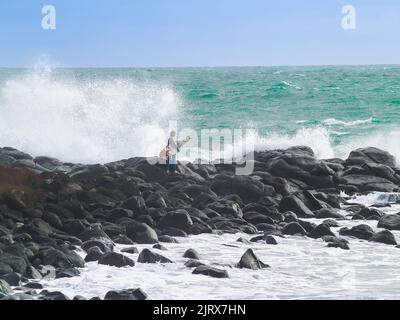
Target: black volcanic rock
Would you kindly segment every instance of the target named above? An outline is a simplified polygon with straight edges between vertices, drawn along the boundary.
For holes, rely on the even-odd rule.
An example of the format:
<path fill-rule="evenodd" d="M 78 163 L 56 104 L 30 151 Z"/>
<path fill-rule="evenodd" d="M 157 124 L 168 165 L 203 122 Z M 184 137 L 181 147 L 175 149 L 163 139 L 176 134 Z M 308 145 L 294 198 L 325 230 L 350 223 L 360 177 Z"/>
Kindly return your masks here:
<path fill-rule="evenodd" d="M 284 213 L 289 211 L 293 212 L 300 218 L 310 218 L 314 217 L 314 216 L 313 212 L 297 197 L 292 195 L 286 197 L 281 200 L 279 207 L 280 211 Z"/>
<path fill-rule="evenodd" d="M 390 230 L 400 230 L 400 215 L 398 214 L 392 214 L 390 215 L 386 215 L 382 217 L 379 221 L 378 226 L 378 228 L 382 228 Z"/>
<path fill-rule="evenodd" d="M 307 233 L 307 232 L 299 223 L 295 222 L 291 222 L 283 227 L 282 232 L 283 234 L 288 235 L 306 235 Z"/>
<path fill-rule="evenodd" d="M 244 268 L 256 270 L 259 269 L 267 268 L 270 266 L 266 264 L 265 264 L 259 260 L 255 254 L 252 249 L 248 249 L 242 257 L 238 264 L 239 269 L 240 268 Z"/>
<path fill-rule="evenodd" d="M 113 252 L 109 252 L 104 254 L 103 254 L 98 261 L 99 264 L 112 266 L 119 267 L 129 266 L 131 267 L 135 266 L 135 264 L 133 260 L 121 254 Z"/>
<path fill-rule="evenodd" d="M 397 245 L 397 243 L 395 237 L 391 232 L 387 230 L 384 230 L 377 233 L 372 236 L 369 241 L 382 243 L 390 245 Z"/>
<path fill-rule="evenodd" d="M 147 298 L 147 294 L 143 292 L 140 288 L 136 289 L 116 290 L 110 291 L 106 293 L 104 300 L 146 300 Z"/>
<path fill-rule="evenodd" d="M 176 228 L 184 231 L 188 231 L 193 224 L 192 220 L 190 216 L 187 211 L 183 209 L 168 212 L 165 216 L 161 218 L 158 224 L 158 227 L 163 228 Z"/>
<path fill-rule="evenodd" d="M 201 265 L 197 267 L 196 267 L 192 274 L 199 274 L 216 278 L 229 278 L 228 272 L 225 270 L 220 269 L 213 267 L 205 265 Z"/>
<path fill-rule="evenodd" d="M 340 235 L 345 236 L 349 236 L 365 240 L 369 240 L 374 235 L 374 231 L 373 230 L 370 226 L 363 224 L 352 227 L 351 229 L 346 228 L 342 228 L 339 232 Z"/>
<path fill-rule="evenodd" d="M 143 249 L 139 255 L 138 260 L 139 263 L 173 263 L 171 260 L 157 253 L 155 253 L 151 251 L 148 249 Z"/>

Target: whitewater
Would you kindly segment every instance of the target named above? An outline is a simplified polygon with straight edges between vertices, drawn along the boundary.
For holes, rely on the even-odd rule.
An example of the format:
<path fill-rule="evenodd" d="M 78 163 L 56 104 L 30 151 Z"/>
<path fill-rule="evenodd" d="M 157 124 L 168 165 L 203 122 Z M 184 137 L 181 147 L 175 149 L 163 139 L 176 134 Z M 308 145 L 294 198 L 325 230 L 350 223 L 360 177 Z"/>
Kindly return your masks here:
<path fill-rule="evenodd" d="M 154 300 L 231 299 L 257 300 L 266 299 L 400 299 L 400 277 L 398 270 L 400 259 L 397 248 L 389 245 L 348 238 L 351 250 L 328 248 L 322 239 L 315 240 L 299 236 L 276 237 L 279 244 L 275 246 L 262 243 L 243 244 L 236 241 L 240 236 L 250 240 L 251 236 L 244 234 L 227 234 L 219 235 L 204 234 L 185 238 L 178 238 L 179 244 L 163 244 L 168 251 L 151 250 L 158 252 L 175 262 L 170 264 L 147 264 L 137 263 L 134 268 L 119 268 L 100 265 L 95 262 L 91 262 L 81 269 L 81 276 L 72 278 L 52 279 L 41 281 L 46 289 L 61 291 L 68 296 L 81 295 L 87 298 L 98 296 L 103 298 L 105 291 L 140 287 Z M 202 262 L 228 271 L 230 279 L 217 279 L 200 275 L 192 275 L 192 270 L 183 265 L 188 260 L 182 257 L 185 251 L 191 247 L 199 253 Z M 270 265 L 271 268 L 260 270 L 239 269 L 235 267 L 243 253 L 251 247 L 260 260 Z M 375 193 L 367 196 L 352 197 L 349 202 L 367 205 L 378 204 L 389 204 L 389 195 Z M 331 230 L 337 235 L 340 228 L 357 226 L 361 221 L 347 220 L 341 220 L 338 227 Z M 388 213 L 400 212 L 400 205 L 393 203 L 382 211 Z M 377 231 L 377 221 L 362 221 Z M 135 245 L 140 251 L 145 248 L 151 248 L 151 245 Z M 397 241 L 400 241 L 400 231 L 393 231 Z M 138 254 L 124 254 L 137 261 Z M 129 246 L 117 245 L 117 252 Z M 310 222 L 321 223 L 322 220 L 310 219 Z M 79 251 L 83 258 L 86 253 Z"/>
<path fill-rule="evenodd" d="M 376 94 L 376 88 L 370 88 L 364 73 L 369 73 L 382 82 L 382 72 L 394 77 L 399 73 L 397 68 L 344 69 L 336 68 L 326 69 L 304 68 L 300 69 L 284 68 L 277 70 L 273 68 L 123 69 L 53 69 L 49 67 L 22 70 L 14 69 L 0 69 L 0 145 L 15 147 L 37 156 L 44 155 L 55 157 L 65 161 L 87 163 L 103 163 L 138 156 L 155 156 L 166 145 L 170 121 L 177 121 L 179 129 L 192 129 L 200 134 L 201 129 L 217 129 L 230 128 L 244 129 L 240 142 L 260 150 L 283 149 L 297 145 L 306 145 L 313 149 L 318 158 L 346 158 L 352 150 L 362 147 L 374 146 L 388 151 L 400 160 L 400 121 L 392 91 L 397 88 L 398 84 L 379 84 L 388 92 Z M 358 91 L 347 89 L 340 83 L 344 73 L 357 80 L 356 89 L 360 86 L 359 81 L 363 80 L 365 85 Z M 242 149 L 234 145 L 227 145 L 224 150 L 232 150 L 237 158 Z M 198 153 L 183 158 L 190 161 L 198 158 Z M 191 145 L 192 149 L 201 149 L 201 145 Z"/>

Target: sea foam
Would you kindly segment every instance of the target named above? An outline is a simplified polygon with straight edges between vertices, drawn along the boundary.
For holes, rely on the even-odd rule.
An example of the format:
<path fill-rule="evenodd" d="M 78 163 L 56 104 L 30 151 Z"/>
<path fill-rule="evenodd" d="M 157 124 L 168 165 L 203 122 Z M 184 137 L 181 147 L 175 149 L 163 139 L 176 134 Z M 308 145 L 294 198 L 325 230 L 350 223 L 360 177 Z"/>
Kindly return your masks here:
<path fill-rule="evenodd" d="M 150 156 L 158 153 L 161 146 L 165 145 L 168 119 L 175 116 L 180 103 L 180 96 L 167 85 L 148 82 L 137 82 L 123 78 L 108 80 L 79 81 L 71 76 L 55 77 L 51 70 L 41 69 L 7 80 L 0 89 L 0 145 L 14 147 L 36 155 L 48 155 L 67 161 L 90 163 L 111 161 L 136 156 Z"/>

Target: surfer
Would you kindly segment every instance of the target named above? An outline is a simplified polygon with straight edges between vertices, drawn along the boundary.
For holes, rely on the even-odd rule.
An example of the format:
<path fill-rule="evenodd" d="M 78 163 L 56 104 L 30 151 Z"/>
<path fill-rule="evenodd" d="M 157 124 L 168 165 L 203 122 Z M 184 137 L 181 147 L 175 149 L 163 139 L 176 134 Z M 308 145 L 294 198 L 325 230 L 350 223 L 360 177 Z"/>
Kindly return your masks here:
<path fill-rule="evenodd" d="M 170 136 L 168 140 L 167 147 L 163 150 L 165 150 L 166 162 L 166 166 L 167 174 L 172 173 L 176 173 L 177 165 L 177 153 L 181 150 L 179 149 L 191 139 L 188 136 L 185 140 L 181 141 L 176 141 L 175 139 L 176 135 L 176 131 L 170 131 Z"/>

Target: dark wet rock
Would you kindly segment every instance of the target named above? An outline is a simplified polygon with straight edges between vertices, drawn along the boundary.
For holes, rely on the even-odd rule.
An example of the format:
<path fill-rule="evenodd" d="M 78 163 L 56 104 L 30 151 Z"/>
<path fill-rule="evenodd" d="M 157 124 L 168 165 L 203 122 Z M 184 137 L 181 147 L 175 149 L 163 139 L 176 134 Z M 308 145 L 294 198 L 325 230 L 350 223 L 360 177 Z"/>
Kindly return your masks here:
<path fill-rule="evenodd" d="M 209 235 L 213 231 L 211 227 L 205 223 L 201 222 L 203 223 L 194 223 L 191 227 L 189 231 L 190 234 L 196 235 L 208 233 Z M 193 217 L 192 219 L 194 219 Z"/>
<path fill-rule="evenodd" d="M 125 248 L 121 250 L 121 252 L 131 254 L 135 254 L 139 253 L 138 249 L 135 247 L 128 247 L 130 248 Z"/>
<path fill-rule="evenodd" d="M 185 262 L 185 266 L 189 268 L 196 268 L 200 266 L 204 266 L 206 265 L 198 260 L 187 260 L 189 261 Z"/>
<path fill-rule="evenodd" d="M 244 216 L 247 214 L 256 212 L 260 214 L 265 217 L 268 217 L 275 221 L 282 221 L 284 220 L 284 216 L 277 210 L 277 205 L 266 206 L 261 203 L 250 203 L 245 206 L 243 210 L 244 214 Z"/>
<path fill-rule="evenodd" d="M 107 239 L 111 241 L 111 240 L 107 234 L 104 231 L 101 226 L 102 225 L 92 225 L 91 227 L 87 229 L 77 236 L 80 240 L 84 242 L 93 239 L 100 239 L 102 238 Z"/>
<path fill-rule="evenodd" d="M 139 255 L 138 260 L 139 263 L 173 263 L 171 260 L 157 253 L 155 253 L 151 251 L 148 249 L 143 249 Z"/>
<path fill-rule="evenodd" d="M 252 242 L 242 237 L 239 238 L 235 241 L 240 242 L 241 242 L 241 243 L 249 245 L 253 243 Z"/>
<path fill-rule="evenodd" d="M 131 259 L 121 254 L 113 252 L 110 252 L 103 254 L 98 261 L 99 264 L 112 266 L 119 267 L 123 267 L 128 266 L 132 267 L 135 266 L 135 262 Z"/>
<path fill-rule="evenodd" d="M 190 216 L 187 211 L 183 209 L 178 209 L 180 210 L 171 211 L 167 213 L 164 217 L 162 217 L 158 224 L 158 227 L 163 228 L 176 228 L 184 231 L 188 231 L 193 224 L 192 220 Z"/>
<path fill-rule="evenodd" d="M 192 249 L 188 249 L 184 254 L 183 257 L 186 258 L 198 260 L 200 260 L 200 257 L 196 250 Z"/>
<path fill-rule="evenodd" d="M 329 242 L 327 246 L 327 247 L 332 248 L 337 248 L 345 250 L 350 250 L 350 248 L 348 244 L 347 243 L 339 242 Z"/>
<path fill-rule="evenodd" d="M 295 213 L 299 218 L 310 218 L 314 217 L 314 215 L 312 211 L 297 197 L 292 195 L 293 196 L 288 196 L 282 199 L 281 203 L 280 201 L 279 209 L 282 213 L 290 211 Z"/>
<path fill-rule="evenodd" d="M 162 245 L 160 244 L 155 244 L 153 247 L 153 249 L 155 249 L 163 251 L 168 251 L 168 249 Z"/>
<path fill-rule="evenodd" d="M 178 243 L 178 240 L 168 235 L 162 235 L 158 237 L 159 241 L 159 242 L 166 243 Z"/>
<path fill-rule="evenodd" d="M 105 296 L 104 300 L 146 300 L 147 298 L 147 294 L 143 292 L 140 288 L 137 288 L 137 289 L 115 290 L 107 292 Z"/>
<path fill-rule="evenodd" d="M 55 214 L 51 212 L 45 211 L 42 216 L 42 218 L 45 222 L 49 223 L 49 225 L 58 229 L 63 229 L 63 224 L 60 218 Z M 71 232 L 70 234 L 72 234 Z"/>
<path fill-rule="evenodd" d="M 274 224 L 274 220 L 271 218 L 267 216 L 262 215 L 261 213 L 255 212 L 246 212 L 244 215 L 244 219 L 250 223 L 254 224 L 255 225 L 263 223 L 270 224 Z"/>
<path fill-rule="evenodd" d="M 118 236 L 113 238 L 113 242 L 117 244 L 127 245 L 131 245 L 134 244 L 134 241 L 133 241 L 128 237 L 125 235 L 120 235 Z"/>
<path fill-rule="evenodd" d="M 291 222 L 283 227 L 282 232 L 283 234 L 288 235 L 306 235 L 307 233 L 307 232 L 299 223 L 295 222 Z"/>
<path fill-rule="evenodd" d="M 24 275 L 28 266 L 27 260 L 22 257 L 16 256 L 12 254 L 5 252 L 4 252 L 0 254 L 0 274 L 14 272 L 16 272 L 22 275 Z"/>
<path fill-rule="evenodd" d="M 384 216 L 384 213 L 381 211 L 375 208 L 370 208 L 364 207 L 366 208 L 363 208 L 357 213 L 362 216 L 366 219 L 370 219 L 372 217 L 377 217 L 379 221 L 379 219 Z"/>
<path fill-rule="evenodd" d="M 95 246 L 94 247 L 90 247 L 87 251 L 87 254 L 84 260 L 86 261 L 84 262 L 89 262 L 98 261 L 100 258 L 104 253 L 99 247 Z"/>
<path fill-rule="evenodd" d="M 265 237 L 266 244 L 271 245 L 277 245 L 278 243 L 274 237 L 269 235 Z"/>
<path fill-rule="evenodd" d="M 374 235 L 374 231 L 373 230 L 370 226 L 364 224 L 360 224 L 362 225 L 355 226 L 350 229 L 346 228 L 344 228 L 340 229 L 339 234 L 343 236 L 349 236 L 365 240 L 369 240 Z"/>
<path fill-rule="evenodd" d="M 36 257 L 43 265 L 50 265 L 59 268 L 64 269 L 76 267 L 80 268 L 84 266 L 85 263 L 83 259 L 76 253 L 74 251 L 62 248 L 59 250 L 52 247 L 42 247 Z"/>
<path fill-rule="evenodd" d="M 263 196 L 265 195 L 265 189 L 264 184 L 249 176 L 234 176 L 218 175 L 215 176 L 211 185 L 211 189 L 220 196 L 230 195 L 233 194 L 237 194 L 245 203 L 256 202 Z"/>
<path fill-rule="evenodd" d="M 242 257 L 238 264 L 239 269 L 240 268 L 244 268 L 256 270 L 259 269 L 267 268 L 270 266 L 266 264 L 265 264 L 259 260 L 255 254 L 252 249 L 248 249 Z"/>
<path fill-rule="evenodd" d="M 363 216 L 359 214 L 356 214 L 352 216 L 352 220 L 365 220 L 367 219 Z"/>
<path fill-rule="evenodd" d="M 161 234 L 162 234 L 159 238 L 159 239 L 165 236 L 172 237 L 188 237 L 188 235 L 185 231 L 177 229 L 177 228 L 172 227 L 168 227 L 163 229 Z M 165 239 L 167 238 L 162 238 Z"/>
<path fill-rule="evenodd" d="M 0 295 L 9 295 L 13 293 L 13 291 L 10 286 L 5 280 L 1 279 L 0 280 Z"/>
<path fill-rule="evenodd" d="M 43 289 L 43 285 L 37 282 L 30 282 L 25 284 L 24 283 L 24 287 L 32 289 Z"/>
<path fill-rule="evenodd" d="M 56 277 L 57 279 L 62 278 L 69 278 L 76 277 L 80 275 L 80 271 L 78 269 L 74 268 L 69 268 L 71 269 L 57 270 L 56 273 Z"/>
<path fill-rule="evenodd" d="M 324 242 L 331 243 L 343 243 L 348 244 L 349 242 L 349 241 L 343 238 L 335 237 L 337 236 L 331 236 L 330 235 L 322 237 L 322 239 Z"/>
<path fill-rule="evenodd" d="M 167 205 L 163 195 L 161 192 L 153 192 L 155 193 L 151 193 L 147 198 L 145 202 L 146 202 L 147 207 L 158 208 L 167 208 Z"/>
<path fill-rule="evenodd" d="M 115 208 L 109 212 L 107 216 L 107 220 L 111 222 L 115 222 L 119 219 L 124 218 L 132 218 L 134 215 L 132 210 L 121 208 Z"/>
<path fill-rule="evenodd" d="M 81 220 L 76 219 L 72 219 L 65 222 L 63 226 L 63 230 L 69 234 L 76 236 L 83 235 L 86 230 L 90 228 L 90 225 L 87 223 Z"/>
<path fill-rule="evenodd" d="M 398 214 L 392 214 L 390 215 L 386 215 L 382 217 L 379 221 L 378 226 L 378 228 L 383 228 L 389 230 L 400 230 L 400 215 Z"/>
<path fill-rule="evenodd" d="M 335 228 L 340 226 L 338 222 L 336 220 L 332 219 L 327 219 L 323 221 L 322 224 L 328 226 L 330 228 Z"/>
<path fill-rule="evenodd" d="M 351 175 L 342 176 L 340 179 L 341 184 L 350 185 L 356 186 L 358 190 L 365 192 L 371 192 L 375 191 L 386 192 L 393 192 L 399 190 L 399 186 L 387 179 L 375 176 L 359 174 L 349 174 Z"/>
<path fill-rule="evenodd" d="M 0 274 L 0 279 L 5 281 L 11 286 L 19 286 L 21 281 L 21 275 L 15 272 L 10 272 L 12 273 L 8 273 L 1 275 Z"/>
<path fill-rule="evenodd" d="M 70 300 L 70 298 L 66 296 L 66 295 L 61 292 L 55 291 L 57 292 L 47 292 L 38 299 L 43 300 Z"/>
<path fill-rule="evenodd" d="M 209 205 L 208 208 L 216 212 L 220 215 L 229 218 L 242 218 L 243 214 L 242 210 L 240 206 L 237 202 L 230 200 L 225 199 L 221 199 Z"/>
<path fill-rule="evenodd" d="M 225 270 L 220 269 L 213 267 L 205 265 L 201 265 L 197 267 L 196 267 L 192 274 L 199 274 L 216 278 L 229 278 L 228 272 Z"/>
<path fill-rule="evenodd" d="M 83 301 L 88 300 L 84 297 L 79 295 L 77 295 L 73 297 L 73 300 L 76 301 Z"/>
<path fill-rule="evenodd" d="M 362 165 L 368 163 L 376 163 L 386 165 L 393 168 L 396 167 L 396 162 L 394 156 L 387 152 L 373 147 L 367 148 L 361 148 L 351 152 L 346 162 L 347 165 Z"/>
<path fill-rule="evenodd" d="M 308 234 L 308 237 L 315 239 L 321 238 L 325 236 L 335 236 L 335 235 L 330 229 L 330 227 L 324 224 L 320 224 L 313 230 Z"/>
<path fill-rule="evenodd" d="M 289 211 L 284 213 L 284 222 L 288 223 L 292 222 L 296 222 L 298 221 L 298 217 L 297 216 L 294 212 Z"/>
<path fill-rule="evenodd" d="M 378 232 L 371 237 L 370 240 L 370 241 L 375 242 L 382 243 L 390 245 L 397 245 L 397 242 L 393 233 L 387 230 L 383 230 L 383 231 Z"/>
<path fill-rule="evenodd" d="M 146 208 L 146 204 L 144 199 L 140 196 L 132 196 L 123 202 L 122 205 L 123 208 L 128 209 L 137 214 L 144 212 Z"/>
<path fill-rule="evenodd" d="M 102 238 L 98 238 L 100 239 L 94 239 L 86 241 L 81 245 L 81 248 L 87 252 L 88 252 L 89 249 L 93 247 L 98 247 L 103 253 L 112 252 L 114 248 L 114 245 L 111 240 Z"/>
<path fill-rule="evenodd" d="M 156 231 L 145 223 L 142 223 L 133 221 L 126 224 L 125 224 L 127 236 L 136 243 L 143 244 L 154 244 L 158 242 L 158 237 Z"/>
<path fill-rule="evenodd" d="M 338 212 L 340 211 L 336 209 L 326 208 L 322 208 L 314 213 L 316 218 L 321 219 L 325 219 L 330 218 L 342 220 L 344 219 L 344 216 Z"/>

